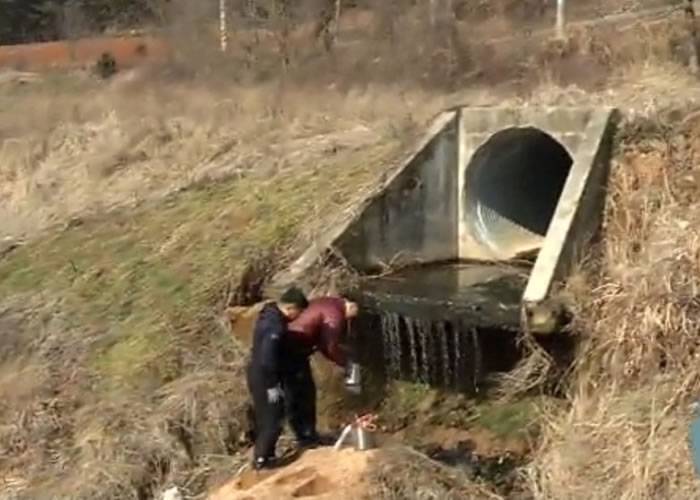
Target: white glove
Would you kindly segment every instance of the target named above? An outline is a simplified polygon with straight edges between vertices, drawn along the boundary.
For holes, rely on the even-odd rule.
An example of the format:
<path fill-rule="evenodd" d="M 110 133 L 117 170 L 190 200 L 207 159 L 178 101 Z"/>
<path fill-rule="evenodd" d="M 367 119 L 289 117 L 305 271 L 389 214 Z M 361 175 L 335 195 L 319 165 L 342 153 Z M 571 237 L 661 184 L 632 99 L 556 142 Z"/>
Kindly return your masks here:
<path fill-rule="evenodd" d="M 267 389 L 267 399 L 270 404 L 275 404 L 279 402 L 284 396 L 282 389 L 278 386 L 271 388 Z"/>
<path fill-rule="evenodd" d="M 359 394 L 361 391 L 361 377 L 360 366 L 355 363 L 350 363 L 347 368 L 346 373 L 345 382 L 345 386 L 348 391 L 354 394 Z"/>

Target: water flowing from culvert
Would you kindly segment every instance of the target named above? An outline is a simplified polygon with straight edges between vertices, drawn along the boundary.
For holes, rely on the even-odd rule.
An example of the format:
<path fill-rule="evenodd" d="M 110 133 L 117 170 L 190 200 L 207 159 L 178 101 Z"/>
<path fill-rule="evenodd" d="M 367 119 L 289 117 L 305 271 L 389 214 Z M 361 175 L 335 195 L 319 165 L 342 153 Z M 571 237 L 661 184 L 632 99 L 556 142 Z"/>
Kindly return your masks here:
<path fill-rule="evenodd" d="M 412 322 L 416 325 L 419 337 L 420 357 L 421 362 L 420 365 L 420 373 L 421 381 L 425 383 L 430 383 L 430 371 L 429 348 L 429 344 L 431 337 L 431 333 L 420 320 L 413 319 Z"/>
<path fill-rule="evenodd" d="M 472 392 L 482 377 L 483 363 L 483 351 L 478 331 L 472 328 L 467 329 L 449 321 L 433 321 L 401 315 L 396 312 L 380 312 L 381 337 L 385 372 L 389 378 L 407 380 L 454 389 L 468 388 Z"/>
<path fill-rule="evenodd" d="M 418 336 L 415 321 L 407 321 L 406 325 L 407 327 L 408 345 L 410 360 L 410 367 L 409 378 L 413 380 L 417 378 L 419 373 L 418 354 L 417 350 L 418 348 Z"/>
<path fill-rule="evenodd" d="M 447 264 L 442 266 L 407 269 L 389 277 L 370 280 L 362 287 L 360 299 L 364 310 L 370 311 L 374 318 L 372 322 L 375 339 L 377 327 L 381 329 L 382 370 L 388 378 L 414 381 L 456 390 L 474 392 L 484 378 L 488 367 L 494 365 L 493 358 L 500 358 L 504 349 L 510 349 L 515 335 L 492 335 L 493 331 L 512 332 L 520 325 L 520 301 L 526 280 L 520 268 L 491 268 L 483 265 Z M 379 352 L 375 351 L 369 355 L 374 358 Z M 483 361 L 489 357 L 489 364 Z"/>
<path fill-rule="evenodd" d="M 460 332 L 458 328 L 453 328 L 452 333 L 453 331 L 454 357 L 454 361 L 453 370 L 455 375 L 454 378 L 454 383 L 453 387 L 456 389 L 459 389 L 459 375 L 461 366 L 462 348 L 460 340 Z"/>
<path fill-rule="evenodd" d="M 436 325 L 436 334 L 440 344 L 441 360 L 441 367 L 442 385 L 448 388 L 451 384 L 452 374 L 450 359 L 450 352 L 448 344 L 448 337 L 447 326 L 445 322 L 438 322 Z"/>
<path fill-rule="evenodd" d="M 471 333 L 472 349 L 474 359 L 473 366 L 473 373 L 472 377 L 474 389 L 477 393 L 479 390 L 479 383 L 482 377 L 482 367 L 483 357 L 481 343 L 476 329 L 471 329 Z"/>

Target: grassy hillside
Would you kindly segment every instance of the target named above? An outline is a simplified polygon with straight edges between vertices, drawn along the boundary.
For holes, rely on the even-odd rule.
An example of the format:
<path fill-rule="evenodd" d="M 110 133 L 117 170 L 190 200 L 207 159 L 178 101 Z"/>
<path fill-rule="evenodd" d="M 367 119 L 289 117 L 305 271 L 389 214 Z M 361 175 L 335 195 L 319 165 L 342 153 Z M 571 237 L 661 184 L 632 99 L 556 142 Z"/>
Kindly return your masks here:
<path fill-rule="evenodd" d="M 1 466 L 6 475 L 39 488 L 26 493 L 31 497 L 65 489 L 65 498 L 135 498 L 169 477 L 184 474 L 196 478 L 211 456 L 222 457 L 236 448 L 241 429 L 239 410 L 244 402 L 240 374 L 242 357 L 218 320 L 247 263 L 265 262 L 270 272 L 284 263 L 269 256 L 284 256 L 287 247 L 310 242 L 326 222 L 336 216 L 388 167 L 414 129 L 410 120 L 387 129 L 381 120 L 341 137 L 319 134 L 296 137 L 296 153 L 274 158 L 274 144 L 262 144 L 258 164 L 242 175 L 201 183 L 132 208 L 118 209 L 107 214 L 70 218 L 62 227 L 32 238 L 0 261 L 0 323 L 4 339 L 0 354 L 0 389 L 3 395 L 0 441 L 5 451 Z M 61 473 L 65 469 L 80 471 L 77 475 Z M 242 157 L 241 162 L 256 161 L 256 157 Z"/>
<path fill-rule="evenodd" d="M 582 348 L 567 381 L 571 391 L 555 405 L 515 401 L 476 405 L 459 398 L 433 412 L 430 391 L 423 387 L 394 387 L 381 408 L 393 420 L 457 427 L 476 422 L 500 439 L 538 426 L 541 436 L 523 469 L 521 484 L 533 498 L 691 498 L 697 489 L 684 442 L 688 403 L 700 387 L 696 365 L 698 247 L 696 110 L 697 86 L 670 46 L 680 32 L 671 19 L 665 26 L 618 33 L 606 28 L 576 31 L 568 43 L 516 40 L 507 48 L 432 44 L 408 28 L 392 41 L 378 40 L 339 52 L 344 58 L 299 57 L 284 79 L 242 73 L 241 66 L 217 58 L 169 67 L 165 73 L 127 72 L 110 82 L 98 82 L 85 75 L 42 75 L 35 84 L 0 87 L 0 236 L 20 245 L 0 260 L 0 491 L 24 498 L 149 499 L 165 485 L 177 484 L 196 498 L 219 473 L 229 474 L 245 459 L 240 452 L 245 390 L 241 373 L 243 354 L 218 321 L 250 262 L 270 271 L 282 265 L 377 180 L 434 113 L 453 104 L 616 104 L 627 118 L 619 138 L 600 257 L 572 281 L 567 290 L 576 309 Z M 381 480 L 412 477 L 427 491 L 450 494 L 451 483 L 416 476 L 407 460 L 401 458 Z M 410 498 L 418 486 L 393 483 L 380 490 L 390 498 Z M 406 15 L 401 20 L 409 28 L 417 17 Z M 547 360 L 535 364 L 546 372 Z M 278 60 L 266 65 L 279 71 Z"/>

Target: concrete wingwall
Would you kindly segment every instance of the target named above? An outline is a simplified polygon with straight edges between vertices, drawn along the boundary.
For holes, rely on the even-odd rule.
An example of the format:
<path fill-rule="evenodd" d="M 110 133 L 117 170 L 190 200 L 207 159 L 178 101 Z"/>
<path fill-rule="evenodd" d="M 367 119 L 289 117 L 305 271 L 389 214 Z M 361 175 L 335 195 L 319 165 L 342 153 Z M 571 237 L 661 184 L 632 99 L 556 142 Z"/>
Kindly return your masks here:
<path fill-rule="evenodd" d="M 306 282 L 312 269 L 324 260 L 332 248 L 361 272 L 396 261 L 403 255 L 407 256 L 425 252 L 433 258 L 456 258 L 456 197 L 433 215 L 426 215 L 422 210 L 435 207 L 438 198 L 446 194 L 436 187 L 445 188 L 456 179 L 458 112 L 444 111 L 438 115 L 428 127 L 425 133 L 407 153 L 389 169 L 381 182 L 327 228 L 323 235 L 287 268 L 275 275 L 264 291 L 269 297 L 278 294 L 287 286 Z M 400 221 L 402 212 L 409 214 L 405 222 Z M 382 231 L 389 231 L 389 238 L 381 235 Z M 437 228 L 430 226 L 439 221 Z M 392 205 L 399 201 L 399 208 Z M 409 252 L 401 245 L 408 245 Z"/>
<path fill-rule="evenodd" d="M 614 137 L 619 117 L 618 110 L 611 108 L 595 110 L 583 133 L 583 141 L 576 153 L 574 165 L 562 192 L 557 208 L 534 266 L 523 297 L 525 307 L 545 301 L 555 281 L 563 279 L 587 253 L 590 242 L 600 228 L 605 202 Z"/>
<path fill-rule="evenodd" d="M 458 177 L 457 160 L 458 120 L 456 114 L 405 166 L 379 196 L 373 199 L 358 218 L 354 220 L 348 228 L 335 243 L 336 247 L 353 267 L 364 272 L 381 269 L 385 266 L 411 262 L 429 262 L 453 260 L 458 257 L 457 213 L 459 208 L 457 187 Z"/>

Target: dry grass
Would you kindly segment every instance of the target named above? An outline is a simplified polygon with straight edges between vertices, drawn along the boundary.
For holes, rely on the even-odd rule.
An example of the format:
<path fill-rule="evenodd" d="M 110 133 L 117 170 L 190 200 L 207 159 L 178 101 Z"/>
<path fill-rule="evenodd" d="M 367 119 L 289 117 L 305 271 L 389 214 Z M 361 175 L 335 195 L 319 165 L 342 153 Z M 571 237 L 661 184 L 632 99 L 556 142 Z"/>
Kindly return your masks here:
<path fill-rule="evenodd" d="M 33 240 L 0 260 L 0 329 L 4 333 L 0 356 L 0 470 L 12 488 L 22 489 L 29 498 L 149 498 L 165 485 L 177 484 L 196 496 L 217 471 L 232 471 L 244 457 L 237 453 L 242 423 L 241 353 L 214 318 L 226 304 L 225 292 L 259 256 L 280 256 L 280 266 L 299 242 L 311 242 L 330 216 L 344 209 L 377 179 L 422 123 L 449 103 L 503 104 L 515 77 L 504 66 L 526 72 L 540 67 L 550 45 L 520 65 L 519 52 L 437 42 L 423 51 L 401 51 L 418 32 L 405 29 L 392 44 L 369 44 L 330 66 L 328 60 L 297 61 L 283 82 L 258 74 L 253 78 L 204 84 L 201 78 L 167 80 L 152 72 L 126 74 L 107 84 L 84 77 L 52 75 L 0 94 L 0 234 Z M 529 470 L 532 490 L 541 498 L 648 498 L 688 498 L 694 483 L 684 448 L 686 391 L 695 388 L 693 314 L 698 258 L 694 236 L 692 165 L 697 164 L 691 120 L 679 125 L 672 114 L 658 121 L 631 120 L 622 141 L 608 216 L 602 277 L 587 276 L 583 287 L 596 293 L 576 293 L 590 339 L 576 368 L 571 411 L 548 413 L 544 441 Z M 610 69 L 620 61 L 612 40 L 580 33 L 576 42 L 537 76 L 519 75 L 521 95 L 508 102 L 566 104 L 621 102 L 642 110 L 662 102 L 688 101 L 690 80 L 677 63 L 656 60 L 669 55 L 663 34 L 649 42 L 660 49 L 637 52 L 622 72 Z M 489 498 L 488 493 L 452 478 L 419 477 L 417 471 L 434 469 L 403 458 L 382 473 L 381 496 L 406 499 L 423 487 L 426 497 Z M 572 86 L 579 74 L 568 69 L 596 53 L 603 81 L 621 83 L 613 90 L 590 95 Z M 496 82 L 504 86 L 446 92 L 447 88 Z M 403 486 L 387 480 L 407 474 L 416 481 Z M 60 231 L 42 233 L 55 224 L 65 225 Z M 432 50 L 443 50 L 442 58 L 431 59 Z M 485 71 L 474 77 L 474 64 Z M 428 63 L 411 67 L 418 57 Z"/>
<path fill-rule="evenodd" d="M 103 100 L 80 99 L 74 88 L 58 87 L 67 99 L 51 103 L 43 88 L 26 89 L 20 98 L 25 105 L 38 95 L 56 113 L 54 122 L 27 134 L 33 123 L 19 124 L 5 144 L 46 145 L 38 162 L 4 149 L 4 167 L 13 166 L 17 175 L 6 179 L 3 207 L 28 218 L 3 219 L 4 234 L 29 235 L 30 241 L 0 261 L 0 326 L 4 333 L 0 356 L 0 415 L 0 470 L 28 498 L 149 498 L 163 486 L 176 483 L 195 495 L 204 492 L 208 478 L 235 469 L 243 426 L 244 389 L 240 370 L 244 357 L 215 319 L 249 262 L 312 239 L 325 220 L 342 210 L 372 184 L 414 131 L 416 118 L 406 113 L 406 97 L 360 92 L 342 97 L 332 91 L 320 92 L 313 108 L 305 104 L 302 90 L 289 91 L 280 103 L 278 88 L 232 89 L 226 98 L 220 89 L 187 89 L 176 84 L 149 95 L 145 84 L 131 83 L 125 88 L 98 88 L 83 82 L 78 89 Z M 102 169 L 103 159 L 143 150 L 142 161 L 128 161 L 115 171 Z M 42 201 L 34 185 L 40 177 L 52 183 L 52 198 Z M 48 235 L 40 235 L 47 224 L 72 220 L 71 224 Z M 150 203 L 128 209 L 132 188 Z M 171 136 L 165 143 L 156 139 L 166 131 Z M 18 108 L 3 108 L 3 113 L 18 113 Z M 105 215 L 104 208 L 122 207 Z M 112 207 L 97 204 L 111 199 Z"/>
<path fill-rule="evenodd" d="M 529 470 L 532 487 L 538 498 L 649 499 L 653 498 L 695 498 L 699 485 L 692 469 L 687 440 L 689 420 L 688 406 L 700 387 L 697 359 L 699 260 L 697 185 L 697 114 L 678 110 L 630 119 L 623 128 L 613 173 L 599 271 L 570 292 L 578 298 L 579 308 L 577 329 L 587 335 L 576 364 L 569 411 L 547 415 L 543 442 Z"/>
<path fill-rule="evenodd" d="M 0 214 L 3 220 L 0 235 L 22 236 L 76 216 L 108 210 L 125 205 L 133 206 L 149 199 L 158 198 L 203 180 L 273 174 L 295 164 L 309 164 L 318 156 L 369 147 L 378 137 L 388 133 L 400 136 L 407 120 L 423 120 L 434 108 L 423 93 L 398 93 L 388 89 L 370 89 L 345 94 L 321 88 L 281 89 L 276 85 L 214 89 L 199 86 L 171 84 L 149 80 L 113 83 L 106 87 L 90 81 L 76 81 L 67 77 L 57 82 L 44 82 L 48 89 L 15 90 L 0 99 L 5 105 L 0 114 L 7 125 L 0 148 Z M 309 91 L 315 94 L 313 106 L 308 106 L 307 98 Z"/>
<path fill-rule="evenodd" d="M 489 500 L 498 500 L 504 498 L 499 495 L 493 493 L 486 487 L 471 481 L 461 472 L 446 466 L 408 448 L 400 447 L 385 449 L 375 465 L 370 482 L 371 487 L 370 498 L 380 498 L 388 500 L 435 499 L 455 500 L 460 499 Z"/>

